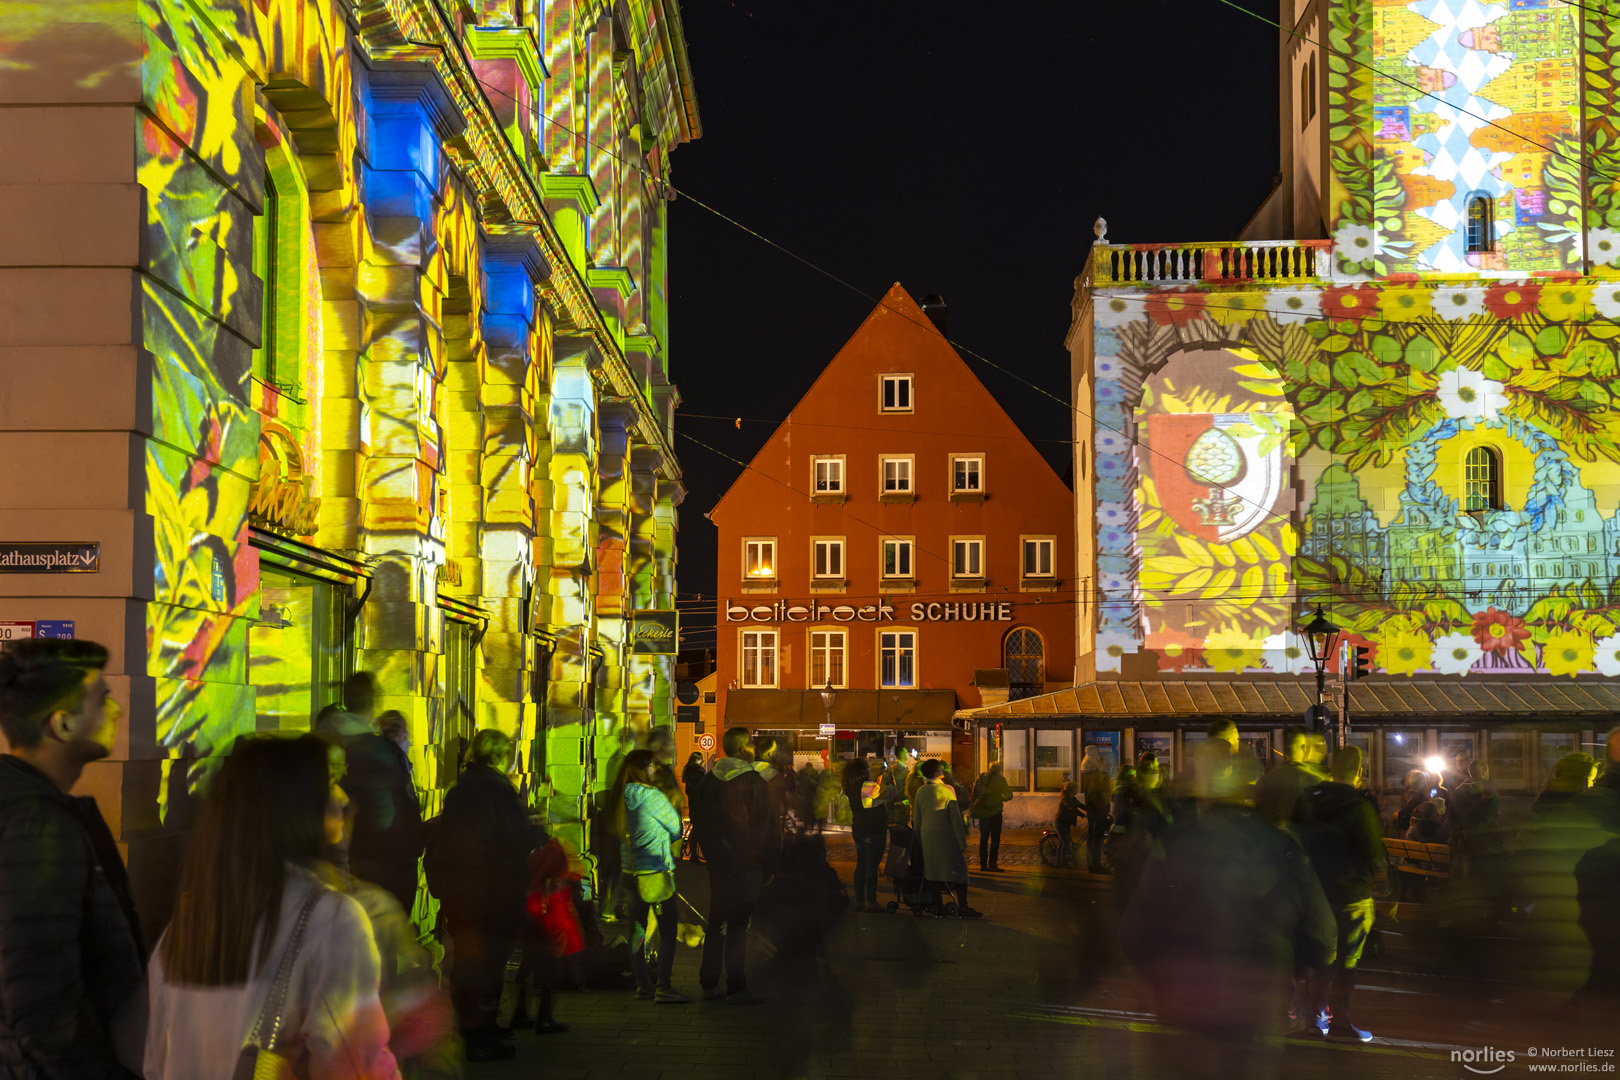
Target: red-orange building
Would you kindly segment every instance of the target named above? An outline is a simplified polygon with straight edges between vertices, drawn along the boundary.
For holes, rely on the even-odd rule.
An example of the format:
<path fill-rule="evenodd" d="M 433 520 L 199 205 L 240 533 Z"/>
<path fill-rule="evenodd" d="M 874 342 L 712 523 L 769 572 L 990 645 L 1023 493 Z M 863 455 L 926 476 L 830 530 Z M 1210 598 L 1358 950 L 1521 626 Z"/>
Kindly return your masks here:
<path fill-rule="evenodd" d="M 898 743 L 953 760 L 958 771 L 975 772 L 991 753 L 1004 757 L 1015 786 L 1033 787 L 1038 760 L 1048 776 L 1075 769 L 1073 732 L 1044 733 L 1042 746 L 992 746 L 995 732 L 964 732 L 956 711 L 1070 685 L 1074 675 L 1072 494 L 943 337 L 944 304 L 927 297 L 927 313 L 897 283 L 834 358 L 710 514 L 719 534 L 717 713 L 721 725 L 784 733 L 799 754 L 874 754 Z"/>

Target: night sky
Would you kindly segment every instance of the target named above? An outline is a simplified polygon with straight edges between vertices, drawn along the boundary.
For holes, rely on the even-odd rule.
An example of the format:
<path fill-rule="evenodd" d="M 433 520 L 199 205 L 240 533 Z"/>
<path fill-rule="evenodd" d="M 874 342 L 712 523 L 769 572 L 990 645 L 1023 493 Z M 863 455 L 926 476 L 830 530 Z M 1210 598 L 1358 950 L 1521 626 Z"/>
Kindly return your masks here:
<path fill-rule="evenodd" d="M 674 186 L 859 289 L 870 301 L 684 198 L 671 206 L 671 365 L 683 398 L 676 429 L 744 462 L 751 458 L 892 282 L 899 281 L 917 298 L 936 291 L 949 303 L 949 337 L 1066 400 L 1068 306 L 1099 215 L 1107 217 L 1111 242 L 1213 241 L 1233 238 L 1270 191 L 1277 172 L 1277 30 L 1216 0 L 1068 0 L 1004 5 L 941 0 L 687 0 L 682 9 L 704 137 L 675 151 Z M 680 510 L 679 567 L 685 649 L 712 647 L 717 535 L 706 517 L 742 467 L 677 434 L 689 494 Z M 1068 476 L 1068 410 L 1014 378 L 968 358 L 968 364 L 1063 476 Z M 1245 0 L 1250 9 L 1276 17 L 1276 2 Z"/>

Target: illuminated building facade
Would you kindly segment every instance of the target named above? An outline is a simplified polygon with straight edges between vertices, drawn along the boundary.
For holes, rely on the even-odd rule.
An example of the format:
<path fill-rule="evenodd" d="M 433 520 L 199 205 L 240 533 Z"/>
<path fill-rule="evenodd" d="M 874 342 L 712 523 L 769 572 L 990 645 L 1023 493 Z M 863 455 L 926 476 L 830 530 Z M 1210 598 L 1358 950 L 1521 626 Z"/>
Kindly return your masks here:
<path fill-rule="evenodd" d="M 974 742 L 956 713 L 988 702 L 1023 699 L 1069 683 L 1073 664 L 1070 491 L 943 337 L 944 302 L 929 296 L 921 308 L 897 283 L 840 350 L 709 515 L 719 531 L 717 727 L 740 725 L 777 734 L 803 757 L 873 755 L 902 744 L 951 761 L 964 774 L 976 773 L 1001 733 L 990 727 L 976 729 Z M 1076 761 L 1072 728 L 1005 748 L 1014 788 L 1042 790 Z"/>
<path fill-rule="evenodd" d="M 632 642 L 637 611 L 673 611 L 679 469 L 671 448 L 674 403 L 668 352 L 666 189 L 672 150 L 701 133 L 678 11 L 672 0 L 259 0 L 111 0 L 97 4 L 12 5 L 0 15 L 8 62 L 0 70 L 0 183 L 7 183 L 0 279 L 0 540 L 99 544 L 97 573 L 0 573 L 0 621 L 72 620 L 75 634 L 111 645 L 110 679 L 129 716 L 127 741 L 86 779 L 125 843 L 149 916 L 166 912 L 178 806 L 213 758 L 245 731 L 305 729 L 351 670 L 375 672 L 384 709 L 407 717 L 415 772 L 432 814 L 473 730 L 495 725 L 518 737 L 520 781 L 548 804 L 557 833 L 578 849 L 601 764 L 650 724 L 669 723 L 672 657 Z"/>
<path fill-rule="evenodd" d="M 1614 724 L 1620 703 L 1606 681 L 1620 674 L 1620 380 L 1620 139 L 1614 21 L 1557 0 L 1517 0 L 1510 4 L 1318 0 L 1281 5 L 1298 34 L 1282 36 L 1284 179 L 1237 244 L 1097 244 L 1077 288 L 1070 341 L 1077 406 L 1076 462 L 1092 457 L 1095 475 L 1079 488 L 1080 576 L 1094 572 L 1098 587 L 1079 623 L 1080 681 L 1150 689 L 1130 708 L 1104 699 L 1050 704 L 1054 712 L 1096 712 L 1098 724 L 1153 734 L 1157 746 L 1218 714 L 1241 720 L 1261 746 L 1307 707 L 1312 665 L 1295 630 L 1316 606 L 1373 652 L 1377 679 L 1356 691 L 1351 724 L 1382 724 L 1351 729 L 1383 766 L 1374 779 L 1397 785 L 1415 744 L 1462 746 L 1493 763 L 1506 789 L 1534 789 L 1556 755 Z"/>

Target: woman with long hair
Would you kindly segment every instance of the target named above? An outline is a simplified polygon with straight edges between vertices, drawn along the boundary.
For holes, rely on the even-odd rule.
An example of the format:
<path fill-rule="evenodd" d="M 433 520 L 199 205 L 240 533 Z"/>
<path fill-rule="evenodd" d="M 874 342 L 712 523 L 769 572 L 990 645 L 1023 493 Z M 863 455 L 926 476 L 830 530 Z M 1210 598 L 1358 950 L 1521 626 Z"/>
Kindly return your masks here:
<path fill-rule="evenodd" d="M 692 1000 L 672 987 L 673 962 L 677 941 L 678 902 L 673 879 L 675 864 L 672 842 L 681 836 L 681 818 L 675 807 L 657 785 L 655 753 L 647 749 L 634 750 L 625 758 L 623 798 L 624 831 L 621 864 L 629 881 L 626 887 L 633 927 L 629 945 L 631 971 L 637 984 L 636 997 L 662 1004 L 685 1004 Z M 649 918 L 655 910 L 659 930 L 657 982 L 655 986 L 646 955 Z"/>
<path fill-rule="evenodd" d="M 262 1013 L 284 957 L 293 956 L 274 1053 L 292 1063 L 295 1077 L 388 1080 L 399 1076 L 379 995 L 379 957 L 365 910 L 353 898 L 324 887 L 315 873 L 329 845 L 343 841 L 345 799 L 324 741 L 305 734 L 296 738 L 253 737 L 240 740 L 222 765 L 203 806 L 182 873 L 172 921 L 159 942 L 149 968 L 150 1013 L 143 1071 L 149 1080 L 231 1076 Z M 305 927 L 296 954 L 290 947 L 298 925 Z"/>

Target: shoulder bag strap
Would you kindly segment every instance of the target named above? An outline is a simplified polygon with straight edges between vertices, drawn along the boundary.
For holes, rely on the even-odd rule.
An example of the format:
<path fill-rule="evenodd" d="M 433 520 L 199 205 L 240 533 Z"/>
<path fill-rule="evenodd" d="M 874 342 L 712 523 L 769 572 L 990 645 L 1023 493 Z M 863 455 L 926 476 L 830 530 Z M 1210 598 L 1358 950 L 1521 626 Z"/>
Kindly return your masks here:
<path fill-rule="evenodd" d="M 288 993 L 293 969 L 315 906 L 328 890 L 317 885 L 303 904 L 277 971 L 262 1008 L 248 1039 L 248 1043 L 274 1053 L 283 1021 L 283 1011 Z"/>

